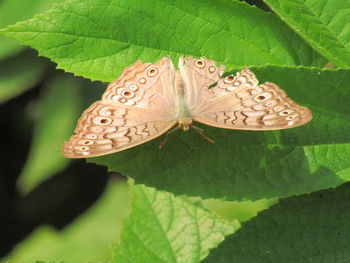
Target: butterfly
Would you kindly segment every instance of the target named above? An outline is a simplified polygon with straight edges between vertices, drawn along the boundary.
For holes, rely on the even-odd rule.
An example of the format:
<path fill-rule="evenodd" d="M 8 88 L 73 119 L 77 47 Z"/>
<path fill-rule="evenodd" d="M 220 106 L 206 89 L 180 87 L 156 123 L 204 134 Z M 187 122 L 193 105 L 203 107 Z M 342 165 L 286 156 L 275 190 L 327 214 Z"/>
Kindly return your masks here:
<path fill-rule="evenodd" d="M 94 103 L 83 113 L 79 120 L 73 136 L 63 144 L 62 154 L 68 158 L 85 158 L 115 153 L 136 146 L 161 136 L 175 126 L 186 131 L 192 127 L 202 134 L 199 128 L 193 125 L 193 121 L 220 128 L 243 130 L 255 130 L 260 131 L 286 129 L 303 125 L 309 122 L 312 118 L 311 112 L 307 107 L 301 106 L 288 97 L 284 91 L 275 84 L 270 82 L 259 84 L 255 74 L 247 68 L 233 75 L 224 76 L 225 65 L 216 66 L 215 61 L 204 58 L 196 59 L 192 57 L 180 57 L 177 72 L 169 57 L 165 57 L 154 64 L 137 62 L 124 69 L 120 77 L 110 84 L 103 95 L 101 100 Z"/>

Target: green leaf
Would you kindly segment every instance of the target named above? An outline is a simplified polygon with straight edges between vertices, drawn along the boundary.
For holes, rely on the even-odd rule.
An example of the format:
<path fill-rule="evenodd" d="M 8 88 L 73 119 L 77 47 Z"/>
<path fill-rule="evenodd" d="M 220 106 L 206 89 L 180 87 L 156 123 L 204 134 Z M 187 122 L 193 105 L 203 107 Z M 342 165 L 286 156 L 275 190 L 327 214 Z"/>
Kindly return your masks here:
<path fill-rule="evenodd" d="M 242 202 L 234 201 L 227 201 L 216 199 L 207 199 L 203 201 L 203 206 L 211 211 L 216 213 L 226 220 L 232 220 L 236 219 L 240 222 L 246 221 L 256 216 L 259 211 L 267 209 L 273 204 L 279 200 L 275 199 L 266 200 L 264 199 L 256 201 L 240 201 Z"/>
<path fill-rule="evenodd" d="M 64 0 L 2 0 L 0 3 L 0 28 L 3 28 L 11 24 L 24 20 L 31 18 L 35 14 L 46 10 L 51 7 L 53 3 L 61 2 Z M 16 41 L 0 36 L 0 59 L 7 57 L 16 53 L 22 50 L 23 46 L 19 45 Z"/>
<path fill-rule="evenodd" d="M 43 76 L 48 65 L 47 61 L 42 58 L 37 57 L 33 50 L 28 50 L 16 56 L 0 61 L 0 103 L 8 100 L 14 97 L 31 88 L 41 80 Z"/>
<path fill-rule="evenodd" d="M 299 104 L 309 106 L 315 118 L 310 123 L 302 127 L 278 131 L 268 131 L 264 132 L 228 130 L 199 125 L 207 135 L 214 140 L 216 144 L 211 144 L 204 140 L 194 131 L 184 132 L 180 131 L 172 135 L 164 149 L 158 151 L 158 147 L 164 137 L 160 138 L 128 150 L 113 154 L 89 159 L 89 161 L 108 166 L 109 170 L 121 172 L 126 175 L 132 177 L 136 182 L 178 194 L 184 194 L 206 198 L 220 198 L 225 197 L 229 200 L 251 199 L 253 200 L 276 197 L 284 197 L 292 195 L 312 192 L 321 189 L 337 186 L 350 179 L 350 114 L 350 108 L 348 104 L 350 97 L 349 87 L 350 77 L 350 70 L 325 70 L 305 68 L 289 68 L 268 66 L 254 69 L 261 82 L 268 80 L 277 83 Z"/>
<path fill-rule="evenodd" d="M 114 262 L 119 263 L 128 262 L 139 263 L 149 262 L 156 263 L 175 262 L 180 263 L 182 262 L 187 263 L 198 262 L 202 259 L 207 256 L 209 249 L 213 248 L 224 239 L 225 235 L 232 233 L 239 228 L 239 224 L 236 220 L 230 223 L 214 215 L 203 209 L 200 205 L 192 202 L 186 198 L 180 197 L 174 197 L 171 193 L 162 192 L 140 185 L 136 186 L 131 186 L 131 205 L 130 212 L 124 223 L 123 231 L 117 244 L 114 248 Z"/>
<path fill-rule="evenodd" d="M 230 4 L 216 1 L 214 6 L 212 0 L 192 0 L 190 4 L 182 1 L 160 0 L 113 0 L 109 1 L 101 0 L 73 0 L 57 6 L 45 13 L 37 16 L 31 20 L 8 27 L 2 31 L 5 35 L 16 39 L 37 49 L 41 55 L 49 57 L 58 64 L 59 68 L 96 80 L 111 81 L 116 78 L 123 68 L 139 60 L 146 62 L 153 62 L 164 56 L 169 55 L 176 60 L 181 55 L 205 56 L 228 65 L 242 66 L 271 64 L 276 65 L 325 65 L 325 61 L 291 30 L 280 21 L 275 15 L 267 13 L 249 5 L 235 1 Z"/>
<path fill-rule="evenodd" d="M 110 259 L 111 247 L 122 229 L 122 220 L 127 216 L 129 195 L 127 185 L 124 183 L 111 182 L 103 196 L 92 208 L 82 215 L 71 224 L 59 232 L 47 226 L 40 227 L 25 240 L 15 247 L 9 256 L 2 261 L 4 263 L 9 261 L 14 263 L 21 262 L 34 262 L 39 259 L 43 262 L 73 262 L 104 262 Z"/>
<path fill-rule="evenodd" d="M 207 263 L 225 263 L 229 262 L 252 263 L 282 262 L 289 263 L 301 262 L 334 263 L 345 263 L 350 261 L 350 239 L 348 234 L 350 230 L 350 211 L 349 207 L 350 199 L 350 184 L 348 183 L 338 188 L 319 192 L 308 195 L 304 195 L 281 200 L 279 204 L 273 206 L 268 210 L 261 212 L 258 216 L 243 224 L 241 228 L 233 235 L 226 237 L 225 241 L 219 245 L 219 247 L 213 250 L 204 262 Z"/>
<path fill-rule="evenodd" d="M 24 169 L 18 182 L 19 186 L 24 193 L 28 191 L 50 176 L 62 169 L 67 165 L 69 160 L 64 158 L 61 154 L 60 149 L 63 142 L 70 136 L 80 112 L 81 107 L 79 89 L 82 84 L 81 80 L 74 78 L 67 74 L 57 74 L 46 86 L 40 100 L 38 107 L 40 114 L 37 118 L 33 141 L 31 146 L 31 150 Z"/>
<path fill-rule="evenodd" d="M 341 67 L 350 67 L 350 30 L 349 26 L 350 22 L 350 0 L 264 0 L 270 7 L 274 11 L 297 33 L 317 51 L 335 65 Z"/>

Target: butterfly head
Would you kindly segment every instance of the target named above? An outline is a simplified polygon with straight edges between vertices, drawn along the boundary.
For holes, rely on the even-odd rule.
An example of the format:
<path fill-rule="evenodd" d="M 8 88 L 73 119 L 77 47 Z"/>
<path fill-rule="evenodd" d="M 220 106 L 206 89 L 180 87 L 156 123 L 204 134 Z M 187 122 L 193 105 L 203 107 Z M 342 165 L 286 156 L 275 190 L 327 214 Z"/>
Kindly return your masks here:
<path fill-rule="evenodd" d="M 179 122 L 178 125 L 179 128 L 185 130 L 183 131 L 188 131 L 190 129 L 192 122 L 192 121 L 188 122 Z"/>

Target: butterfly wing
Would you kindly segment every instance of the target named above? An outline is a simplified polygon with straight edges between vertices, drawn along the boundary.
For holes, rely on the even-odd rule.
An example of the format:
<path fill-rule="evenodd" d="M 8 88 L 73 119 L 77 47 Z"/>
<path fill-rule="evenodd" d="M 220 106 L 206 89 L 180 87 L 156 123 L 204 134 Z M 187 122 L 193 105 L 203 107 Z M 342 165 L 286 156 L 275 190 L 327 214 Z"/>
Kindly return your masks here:
<path fill-rule="evenodd" d="M 175 112 L 173 95 L 174 97 L 174 87 L 175 69 L 169 57 L 164 57 L 154 65 L 149 63 L 143 64 L 139 61 L 124 70 L 120 77 L 109 85 L 101 100 L 105 103 L 115 103 L 124 106 L 130 106 L 138 108 L 152 109 L 159 111 L 163 109 L 167 112 L 171 110 Z"/>
<path fill-rule="evenodd" d="M 215 61 L 203 58 L 199 59 L 195 59 L 192 57 L 180 57 L 179 64 L 179 69 L 180 73 L 184 86 L 186 97 L 186 103 L 190 108 L 192 113 L 196 108 L 206 103 L 209 98 L 213 97 L 212 90 L 208 88 L 220 80 L 221 76 L 224 72 L 225 67 L 226 66 L 222 65 L 218 67 L 215 65 Z"/>
<path fill-rule="evenodd" d="M 312 118 L 311 111 L 306 107 L 300 106 L 287 96 L 285 92 L 274 83 L 268 82 L 258 85 L 258 80 L 253 72 L 246 68 L 234 75 L 222 77 L 223 71 L 223 66 L 216 67 L 214 61 L 203 58 L 197 60 L 191 59 L 185 59 L 187 66 L 185 73 L 191 76 L 187 78 L 194 81 L 189 87 L 195 87 L 192 93 L 201 95 L 200 101 L 198 99 L 192 107 L 192 116 L 193 120 L 208 125 L 220 128 L 247 130 L 272 130 L 285 129 L 300 126 L 309 122 Z M 211 78 L 210 72 L 219 72 Z M 204 63 L 204 67 L 198 68 L 198 61 L 200 61 L 200 66 Z M 213 88 L 209 86 L 215 84 Z"/>
<path fill-rule="evenodd" d="M 71 139 L 64 143 L 62 151 L 63 155 L 68 158 L 86 158 L 108 154 L 124 150 L 151 140 L 163 134 L 176 124 L 176 115 L 172 95 L 173 89 L 168 86 L 173 85 L 175 70 L 169 58 L 166 57 L 155 64 L 144 64 L 137 62 L 133 65 L 125 69 L 120 77 L 109 85 L 102 97 L 102 100 L 95 103 L 85 110 L 78 122 L 78 124 Z"/>

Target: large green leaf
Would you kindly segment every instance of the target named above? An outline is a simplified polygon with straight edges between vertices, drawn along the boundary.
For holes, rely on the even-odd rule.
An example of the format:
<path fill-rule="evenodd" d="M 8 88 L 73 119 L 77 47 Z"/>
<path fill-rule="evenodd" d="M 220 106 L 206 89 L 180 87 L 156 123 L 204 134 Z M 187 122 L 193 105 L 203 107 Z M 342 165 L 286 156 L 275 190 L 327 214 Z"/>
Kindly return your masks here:
<path fill-rule="evenodd" d="M 37 106 L 40 114 L 37 118 L 33 142 L 32 141 L 31 150 L 25 166 L 18 183 L 22 191 L 28 191 L 44 180 L 49 176 L 62 169 L 68 164 L 68 159 L 63 158 L 60 152 L 60 147 L 63 141 L 67 139 L 71 133 L 76 120 L 79 116 L 81 109 L 80 96 L 79 91 L 81 84 L 81 80 L 74 78 L 70 75 L 61 73 L 56 75 L 45 87 L 44 92 Z"/>
<path fill-rule="evenodd" d="M 220 198 L 225 197 L 232 200 L 241 199 L 258 199 L 306 193 L 321 189 L 337 186 L 350 179 L 350 108 L 347 104 L 350 100 L 350 70 L 325 70 L 305 68 L 293 68 L 273 67 L 269 66 L 253 69 L 261 81 L 270 80 L 277 83 L 294 99 L 300 104 L 309 106 L 315 118 L 305 126 L 288 130 L 260 132 L 254 131 L 237 131 L 213 128 L 208 126 L 201 126 L 209 137 L 217 141 L 214 145 L 209 143 L 192 130 L 186 133 L 181 131 L 171 136 L 169 143 L 162 150 L 158 150 L 159 143 L 164 139 L 160 138 L 134 148 L 114 154 L 90 159 L 90 161 L 105 165 L 111 170 L 120 172 L 135 179 L 136 183 L 141 183 L 178 194 L 185 194 L 207 198 Z"/>
<path fill-rule="evenodd" d="M 289 263 L 307 263 L 311 262 L 316 263 L 346 263 L 350 261 L 350 239 L 349 235 L 350 229 L 350 184 L 348 183 L 338 188 L 324 191 L 316 192 L 312 194 L 288 198 L 262 212 L 256 217 L 242 225 L 242 226 L 235 234 L 228 237 L 215 249 L 210 254 L 204 263 L 227 263 L 231 262 L 248 263 L 278 263 L 282 262 Z"/>
<path fill-rule="evenodd" d="M 192 0 L 190 4 L 182 1 L 160 0 L 113 0 L 109 1 L 101 0 L 73 0 L 57 6 L 47 12 L 37 16 L 33 19 L 4 29 L 3 33 L 37 49 L 41 55 L 46 56 L 58 63 L 58 67 L 82 76 L 97 80 L 108 81 L 114 80 L 124 67 L 133 63 L 139 59 L 146 62 L 155 61 L 164 56 L 169 55 L 175 59 L 182 55 L 205 56 L 224 64 L 240 66 L 273 64 L 278 65 L 319 65 L 324 62 L 311 48 L 273 14 L 269 14 L 247 4 L 234 1 L 230 4 L 215 0 L 215 6 L 211 0 Z"/>
<path fill-rule="evenodd" d="M 122 228 L 122 220 L 127 216 L 129 194 L 127 185 L 124 183 L 111 182 L 102 198 L 89 210 L 78 218 L 70 225 L 59 231 L 47 226 L 43 226 L 37 229 L 21 243 L 17 245 L 10 255 L 0 262 L 11 262 L 15 263 L 20 262 L 36 262 L 35 260 L 39 259 L 43 262 L 62 262 L 61 259 L 65 262 L 104 262 L 110 259 L 111 248 Z"/>
<path fill-rule="evenodd" d="M 7 59 L 0 61 L 0 103 L 10 99 L 18 95 L 37 84 L 42 78 L 48 65 L 47 61 L 42 58 L 37 57 L 33 50 L 29 50 Z"/>
<path fill-rule="evenodd" d="M 350 1 L 348 0 L 264 0 L 270 7 L 274 11 L 297 33 L 315 49 L 322 55 L 335 65 L 342 67 L 350 67 Z"/>
<path fill-rule="evenodd" d="M 155 263 L 196 263 L 208 255 L 210 249 L 217 246 L 222 241 L 226 235 L 233 233 L 239 226 L 238 221 L 229 222 L 224 220 L 217 216 L 210 213 L 201 207 L 200 203 L 197 204 L 183 197 L 174 197 L 171 193 L 162 192 L 140 185 L 136 186 L 131 186 L 131 203 L 130 212 L 124 223 L 123 231 L 118 242 L 114 248 L 114 262 L 119 263 L 129 262 L 138 263 L 150 262 Z"/>
<path fill-rule="evenodd" d="M 0 28 L 10 25 L 22 20 L 28 19 L 37 13 L 42 12 L 52 6 L 53 3 L 61 2 L 64 0 L 2 0 L 0 3 Z M 21 50 L 23 47 L 19 45 L 16 41 L 0 36 L 0 59 L 11 55 Z"/>

